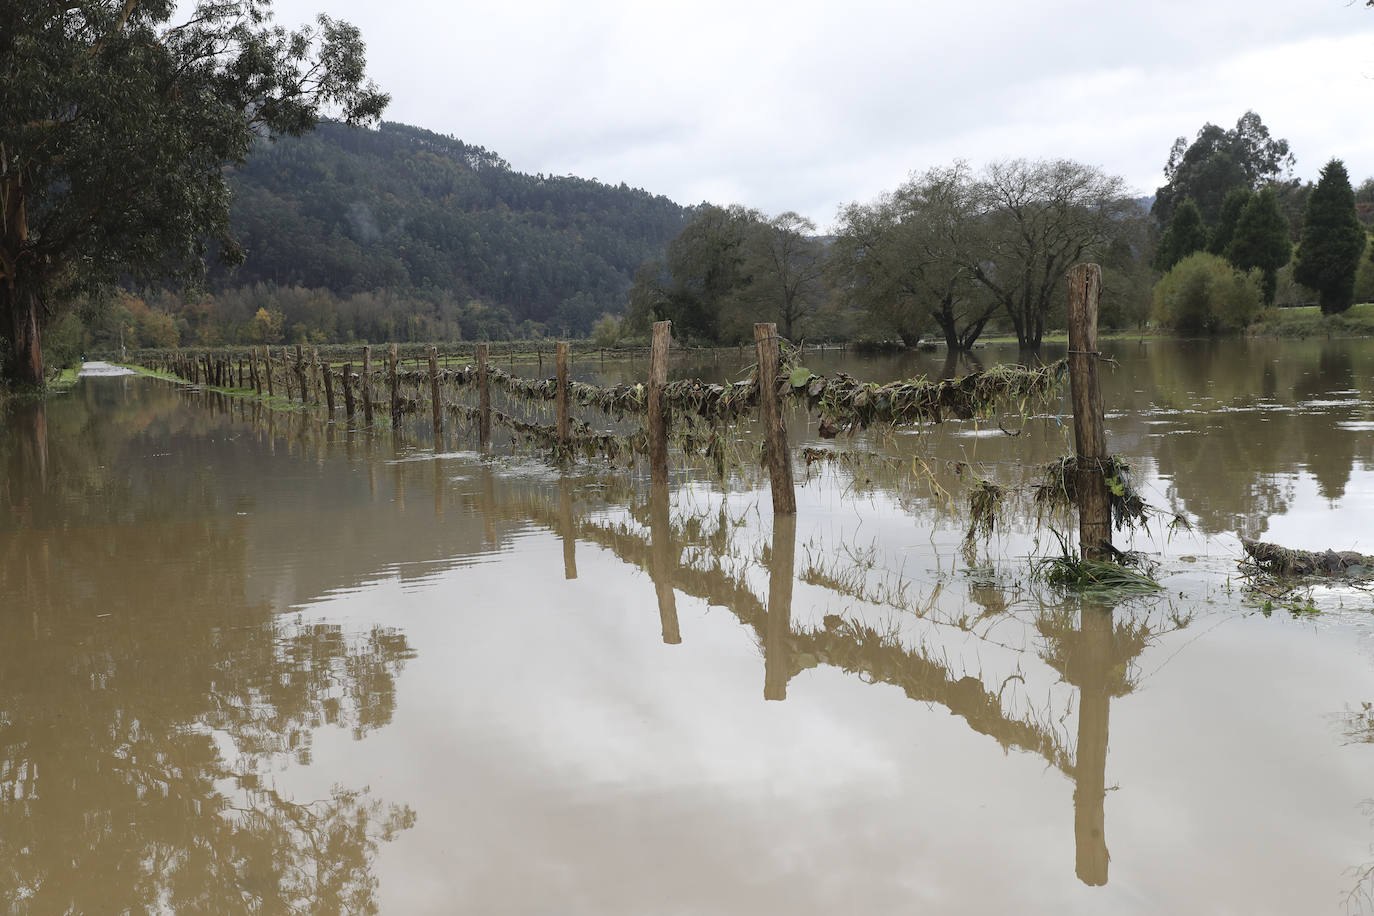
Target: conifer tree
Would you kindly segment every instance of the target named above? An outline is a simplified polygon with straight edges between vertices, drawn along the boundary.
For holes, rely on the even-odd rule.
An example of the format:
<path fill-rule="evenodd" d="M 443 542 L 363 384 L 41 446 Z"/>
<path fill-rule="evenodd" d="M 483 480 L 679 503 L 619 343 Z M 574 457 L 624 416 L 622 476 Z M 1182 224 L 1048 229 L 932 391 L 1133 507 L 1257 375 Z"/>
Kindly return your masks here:
<path fill-rule="evenodd" d="M 1366 235 L 1357 218 L 1354 195 L 1346 168 L 1339 159 L 1332 159 L 1322 170 L 1318 182 L 1307 203 L 1294 275 L 1296 280 L 1318 292 L 1323 314 L 1339 313 L 1349 308 L 1353 302 L 1354 282 L 1366 241 Z"/>
<path fill-rule="evenodd" d="M 1204 248 L 1207 243 L 1207 235 L 1200 211 L 1195 202 L 1189 197 L 1176 209 L 1172 222 L 1161 238 L 1156 258 L 1156 267 L 1161 271 L 1166 272 L 1185 257 Z"/>
<path fill-rule="evenodd" d="M 1233 237 L 1225 256 L 1233 265 L 1242 270 L 1259 269 L 1262 273 L 1261 285 L 1264 304 L 1273 305 L 1277 287 L 1277 271 L 1288 263 L 1292 250 L 1288 221 L 1279 207 L 1276 193 L 1273 188 L 1265 188 L 1253 197 L 1242 212 Z"/>

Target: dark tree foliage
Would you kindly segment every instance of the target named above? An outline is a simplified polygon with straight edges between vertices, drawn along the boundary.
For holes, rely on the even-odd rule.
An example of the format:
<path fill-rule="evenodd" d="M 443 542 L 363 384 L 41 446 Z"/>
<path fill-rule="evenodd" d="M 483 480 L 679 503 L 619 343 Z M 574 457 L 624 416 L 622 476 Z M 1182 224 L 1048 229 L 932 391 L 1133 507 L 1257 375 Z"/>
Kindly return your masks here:
<path fill-rule="evenodd" d="M 1189 197 L 1176 210 L 1172 222 L 1161 238 L 1156 257 L 1156 267 L 1161 271 L 1167 271 L 1188 255 L 1205 248 L 1207 244 L 1207 233 L 1199 210 L 1195 202 Z"/>
<path fill-rule="evenodd" d="M 169 25 L 177 6 L 170 0 L 7 0 L 0 8 L 0 221 L 0 333 L 6 337 L 3 377 L 34 385 L 42 382 L 41 333 L 80 292 L 89 292 L 126 277 L 137 281 L 194 280 L 202 270 L 207 238 L 214 240 L 227 262 L 242 259 L 229 225 L 230 195 L 223 176 L 224 165 L 243 162 L 257 137 L 304 133 L 327 111 L 358 124 L 377 120 L 388 99 L 364 78 L 364 46 L 355 27 L 321 16 L 315 25 L 290 32 L 271 23 L 269 0 L 202 0 L 184 24 Z"/>
<path fill-rule="evenodd" d="M 1205 124 L 1191 144 L 1183 137 L 1178 137 L 1171 150 L 1165 168 L 1166 184 L 1157 190 L 1152 212 L 1160 226 L 1171 223 L 1176 209 L 1189 197 L 1198 204 L 1205 225 L 1213 225 L 1217 221 L 1227 192 L 1237 187 L 1255 188 L 1279 179 L 1291 168 L 1294 160 L 1286 140 L 1272 138 L 1268 129 L 1255 111 L 1247 111 L 1230 131 L 1210 123 Z"/>
<path fill-rule="evenodd" d="M 1366 234 L 1356 215 L 1354 194 L 1347 171 L 1341 160 L 1333 158 L 1322 170 L 1315 188 L 1308 200 L 1294 273 L 1296 281 L 1317 291 L 1323 313 L 1330 314 L 1344 311 L 1352 305 L 1355 278 L 1366 243 Z"/>
<path fill-rule="evenodd" d="M 1244 210 L 1254 195 L 1252 190 L 1247 187 L 1237 187 L 1228 192 L 1223 202 L 1219 216 L 1206 249 L 1211 253 L 1224 257 L 1233 239 L 1236 227 Z"/>
<path fill-rule="evenodd" d="M 461 302 L 474 298 L 508 314 L 511 322 L 537 321 L 560 333 L 585 334 L 602 312 L 623 312 L 636 266 L 658 256 L 686 222 L 686 210 L 663 196 L 575 177 L 522 174 L 491 151 L 414 127 L 387 122 L 374 132 L 326 122 L 308 136 L 262 145 L 232 179 L 237 198 L 232 223 L 248 254 L 247 262 L 233 273 L 217 272 L 212 279 L 219 290 L 261 282 L 328 290 L 340 297 L 384 288 L 397 295 L 432 298 L 441 291 Z"/>
<path fill-rule="evenodd" d="M 1288 222 L 1279 207 L 1276 193 L 1273 188 L 1266 188 L 1253 196 L 1242 213 L 1225 257 L 1240 270 L 1260 269 L 1262 276 L 1261 288 L 1265 305 L 1273 305 L 1277 286 L 1277 271 L 1288 263 L 1292 253 Z"/>

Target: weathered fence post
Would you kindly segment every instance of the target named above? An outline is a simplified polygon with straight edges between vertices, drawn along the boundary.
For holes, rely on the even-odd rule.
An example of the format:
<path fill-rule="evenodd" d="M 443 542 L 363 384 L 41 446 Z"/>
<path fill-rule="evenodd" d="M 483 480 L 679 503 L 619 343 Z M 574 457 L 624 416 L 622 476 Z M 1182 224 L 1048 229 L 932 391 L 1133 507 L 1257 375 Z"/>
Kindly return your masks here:
<path fill-rule="evenodd" d="M 758 359 L 759 415 L 764 427 L 766 461 L 769 469 L 774 513 L 795 514 L 796 506 L 792 475 L 790 451 L 778 388 L 777 370 L 779 361 L 779 348 L 775 323 L 756 323 L 754 327 Z"/>
<path fill-rule="evenodd" d="M 266 383 L 269 397 L 274 397 L 274 385 L 270 349 L 264 345 L 263 352 L 263 357 L 264 373 L 266 377 Z"/>
<path fill-rule="evenodd" d="M 567 448 L 569 441 L 569 406 L 568 402 L 569 388 L 568 343 L 559 341 L 556 346 L 556 367 L 557 377 L 556 400 L 556 423 L 557 435 L 560 448 Z"/>
<path fill-rule="evenodd" d="M 647 397 L 647 425 L 652 484 L 666 486 L 668 482 L 667 424 L 662 401 L 662 388 L 666 384 L 668 357 L 671 340 L 671 321 L 657 321 L 653 325 Z"/>
<path fill-rule="evenodd" d="M 477 347 L 478 379 L 479 395 L 479 445 L 483 447 L 489 445 L 491 413 L 488 358 L 489 349 L 487 343 L 480 343 Z"/>
<path fill-rule="evenodd" d="M 325 393 L 327 409 L 331 419 L 335 410 L 335 400 L 331 366 L 327 361 L 320 365 Z M 319 363 L 319 358 L 318 349 L 315 352 L 315 360 Z"/>
<path fill-rule="evenodd" d="M 437 348 L 432 345 L 429 349 L 429 374 L 431 390 L 432 412 L 433 429 L 436 449 L 440 446 L 442 434 L 442 408 L 438 378 L 437 355 Z"/>
<path fill-rule="evenodd" d="M 371 346 L 365 346 L 363 354 L 362 375 L 360 382 L 363 403 L 365 424 L 370 428 L 373 422 L 373 408 L 371 392 Z"/>
<path fill-rule="evenodd" d="M 1111 557 L 1111 513 L 1109 489 L 1106 482 L 1107 458 L 1102 398 L 1097 373 L 1097 329 L 1101 276 L 1100 266 L 1093 264 L 1079 264 L 1069 270 L 1069 340 L 1068 355 L 1077 458 L 1076 490 L 1079 506 L 1080 554 L 1086 559 L 1103 560 Z"/>
<path fill-rule="evenodd" d="M 302 345 L 298 344 L 295 347 L 295 370 L 300 393 L 300 399 L 303 404 L 308 402 L 309 398 L 309 387 L 305 369 L 305 364 Z"/>
<path fill-rule="evenodd" d="M 391 343 L 389 350 L 389 376 L 391 421 L 393 429 L 399 429 L 401 425 L 401 407 L 397 366 L 398 362 L 398 355 L 397 344 Z"/>
<path fill-rule="evenodd" d="M 342 383 L 345 405 L 346 417 L 347 421 L 351 424 L 355 416 L 355 403 L 353 394 L 351 381 L 352 373 L 352 362 L 347 362 L 343 368 Z"/>
<path fill-rule="evenodd" d="M 254 388 L 258 397 L 261 397 L 263 386 L 258 364 L 257 353 L 255 349 L 250 349 L 249 358 L 250 377 Z"/>
<path fill-rule="evenodd" d="M 788 682 L 792 673 L 790 614 L 791 610 L 795 559 L 796 518 L 793 514 L 775 514 L 773 521 L 767 613 L 764 640 L 765 671 L 764 700 L 785 700 Z"/>

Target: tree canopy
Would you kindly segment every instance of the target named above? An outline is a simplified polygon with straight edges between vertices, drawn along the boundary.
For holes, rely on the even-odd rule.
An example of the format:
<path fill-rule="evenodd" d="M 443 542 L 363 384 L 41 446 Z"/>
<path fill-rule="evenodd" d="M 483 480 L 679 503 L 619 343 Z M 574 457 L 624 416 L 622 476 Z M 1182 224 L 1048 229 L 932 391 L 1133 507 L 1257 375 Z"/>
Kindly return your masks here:
<path fill-rule="evenodd" d="M 1156 255 L 1156 266 L 1162 271 L 1167 271 L 1184 258 L 1196 251 L 1201 250 L 1207 246 L 1207 233 L 1199 210 L 1195 202 L 1189 197 L 1178 207 L 1168 228 L 1162 236 Z"/>
<path fill-rule="evenodd" d="M 1355 278 L 1366 243 L 1366 234 L 1356 215 L 1354 192 L 1343 162 L 1333 158 L 1323 168 L 1315 189 L 1308 199 L 1294 273 L 1295 280 L 1318 291 L 1322 312 L 1329 314 L 1345 311 L 1353 302 Z"/>
<path fill-rule="evenodd" d="M 1172 222 L 1175 210 L 1188 198 L 1195 200 L 1206 226 L 1215 225 L 1227 193 L 1238 186 L 1257 190 L 1263 184 L 1279 181 L 1292 167 L 1294 162 L 1287 140 L 1273 138 L 1257 112 L 1247 111 L 1230 131 L 1210 123 L 1205 124 L 1190 144 L 1185 137 L 1177 138 L 1171 149 L 1165 167 L 1166 184 L 1157 190 L 1152 213 L 1161 227 Z"/>
<path fill-rule="evenodd" d="M 1273 305 L 1277 286 L 1277 271 L 1288 263 L 1292 253 L 1288 221 L 1279 208 L 1276 191 L 1272 188 L 1266 188 L 1251 197 L 1241 214 L 1226 254 L 1226 259 L 1241 270 L 1261 270 L 1263 299 L 1266 305 Z"/>
<path fill-rule="evenodd" d="M 0 332 L 7 336 L 2 376 L 23 383 L 42 383 L 41 333 L 80 292 L 91 292 L 118 280 L 193 280 L 201 275 L 210 242 L 229 264 L 242 260 L 242 250 L 231 232 L 225 166 L 243 162 L 257 138 L 308 132 L 323 113 L 357 124 L 377 121 L 389 98 L 365 78 L 364 46 L 357 28 L 321 15 L 315 24 L 290 31 L 273 23 L 268 0 L 202 0 L 184 23 L 170 25 L 177 6 L 170 0 L 73 0 L 56 6 L 46 0 L 11 0 L 0 7 L 0 268 Z"/>

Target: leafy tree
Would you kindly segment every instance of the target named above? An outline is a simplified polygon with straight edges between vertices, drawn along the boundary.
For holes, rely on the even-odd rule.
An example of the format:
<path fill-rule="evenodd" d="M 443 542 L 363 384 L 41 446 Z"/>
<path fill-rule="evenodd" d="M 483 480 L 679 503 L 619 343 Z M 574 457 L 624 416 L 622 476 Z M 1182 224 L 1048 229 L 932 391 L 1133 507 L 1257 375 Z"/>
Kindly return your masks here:
<path fill-rule="evenodd" d="M 664 292 L 659 317 L 672 320 L 676 331 L 689 338 L 713 342 L 721 341 L 722 321 L 738 304 L 739 293 L 748 283 L 745 244 L 760 220 L 758 212 L 738 206 L 726 208 L 703 203 L 693 219 L 668 246 L 666 268 L 669 280 Z"/>
<path fill-rule="evenodd" d="M 1271 188 L 1266 188 L 1253 196 L 1242 213 L 1225 256 L 1239 270 L 1257 269 L 1261 271 L 1263 299 L 1266 305 L 1273 305 L 1277 284 L 1277 271 L 1288 263 L 1292 253 L 1288 222 L 1279 208 L 1275 191 Z"/>
<path fill-rule="evenodd" d="M 1248 110 L 1230 131 L 1210 123 L 1205 124 L 1191 144 L 1183 137 L 1177 138 L 1171 149 L 1165 168 L 1166 185 L 1157 189 L 1152 213 L 1161 226 L 1171 223 L 1176 209 L 1189 197 L 1196 202 L 1206 225 L 1216 224 L 1227 192 L 1237 187 L 1256 189 L 1263 184 L 1277 181 L 1292 167 L 1294 160 L 1286 140 L 1273 138 L 1257 113 Z"/>
<path fill-rule="evenodd" d="M 825 296 L 822 278 L 826 262 L 823 244 L 815 237 L 816 227 L 812 221 L 793 212 L 789 211 L 755 225 L 746 242 L 744 272 L 750 279 L 743 296 L 762 311 L 758 314 L 776 318 L 783 336 L 791 339 L 800 333 L 807 319 L 814 314 Z"/>
<path fill-rule="evenodd" d="M 1252 321 L 1260 306 L 1261 294 L 1253 275 L 1241 273 L 1225 260 L 1208 252 L 1196 252 L 1182 260 L 1163 276 L 1154 289 L 1154 318 L 1163 326 L 1190 333 L 1212 333 L 1243 328 Z"/>
<path fill-rule="evenodd" d="M 1138 208 L 1126 195 L 1123 179 L 1070 160 L 1012 161 L 992 165 L 974 185 L 983 217 L 985 252 L 966 262 L 974 277 L 1007 312 L 1022 348 L 1038 349 L 1053 302 L 1061 301 L 1062 281 L 1069 267 L 1086 256 L 1106 248 Z"/>
<path fill-rule="evenodd" d="M 970 349 L 1001 304 L 976 281 L 972 265 L 979 257 L 982 217 L 971 174 L 963 162 L 944 169 L 932 169 L 868 205 L 852 204 L 842 211 L 834 265 L 848 298 L 864 307 L 870 315 L 894 330 L 909 347 L 933 324 L 940 330 L 951 353 Z"/>
<path fill-rule="evenodd" d="M 1189 254 L 1204 249 L 1207 245 L 1207 233 L 1198 207 L 1192 199 L 1188 198 L 1176 209 L 1172 222 L 1161 239 L 1156 256 L 1156 268 L 1165 272 Z"/>
<path fill-rule="evenodd" d="M 1354 194 L 1345 165 L 1338 159 L 1333 159 L 1323 167 L 1315 189 L 1308 200 L 1294 273 L 1297 281 L 1318 291 L 1322 313 L 1331 314 L 1344 311 L 1352 305 L 1355 278 L 1366 243 L 1366 234 L 1356 215 Z"/>
<path fill-rule="evenodd" d="M 193 279 L 201 273 L 208 236 L 228 263 L 240 261 L 243 253 L 230 231 L 225 165 L 243 162 L 257 136 L 304 133 L 323 112 L 335 111 L 351 123 L 375 122 L 389 99 L 364 78 L 364 45 L 355 27 L 320 16 L 315 26 L 289 31 L 271 24 L 269 0 L 202 0 L 186 23 L 169 26 L 176 7 L 170 0 L 75 0 L 55 5 L 47 0 L 10 0 L 0 7 L 0 243 L 0 319 L 8 341 L 2 376 L 21 383 L 42 383 L 41 333 L 82 290 L 89 290 L 128 276 L 138 280 Z"/>
<path fill-rule="evenodd" d="M 1247 187 L 1237 187 L 1228 192 L 1222 204 L 1218 219 L 1206 249 L 1211 253 L 1224 257 L 1234 236 L 1235 229 L 1243 212 L 1253 196 L 1253 191 Z"/>

